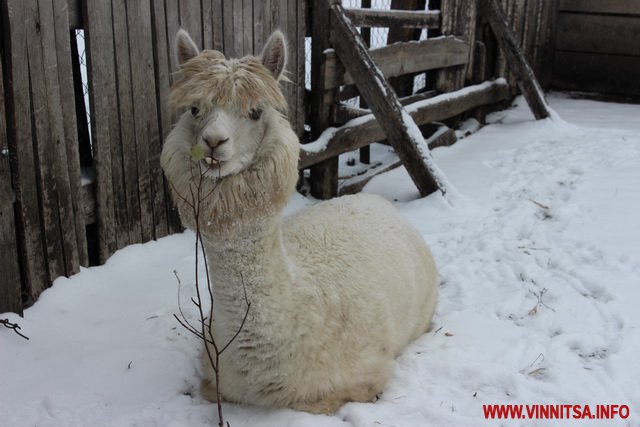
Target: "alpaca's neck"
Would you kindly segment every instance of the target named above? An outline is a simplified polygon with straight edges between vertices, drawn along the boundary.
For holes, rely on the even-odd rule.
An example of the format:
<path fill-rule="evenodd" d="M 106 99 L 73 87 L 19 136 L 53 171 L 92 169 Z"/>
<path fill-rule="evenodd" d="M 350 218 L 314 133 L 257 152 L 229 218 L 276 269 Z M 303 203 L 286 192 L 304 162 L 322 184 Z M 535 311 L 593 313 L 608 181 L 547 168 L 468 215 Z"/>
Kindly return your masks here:
<path fill-rule="evenodd" d="M 277 288 L 288 287 L 292 280 L 291 264 L 282 243 L 281 214 L 277 214 L 245 225 L 224 236 L 217 236 L 210 238 L 204 236 L 206 244 L 212 286 L 217 315 L 237 320 L 243 317 L 246 309 L 245 296 L 253 305 L 255 310 L 260 304 L 260 299 L 280 290 Z"/>

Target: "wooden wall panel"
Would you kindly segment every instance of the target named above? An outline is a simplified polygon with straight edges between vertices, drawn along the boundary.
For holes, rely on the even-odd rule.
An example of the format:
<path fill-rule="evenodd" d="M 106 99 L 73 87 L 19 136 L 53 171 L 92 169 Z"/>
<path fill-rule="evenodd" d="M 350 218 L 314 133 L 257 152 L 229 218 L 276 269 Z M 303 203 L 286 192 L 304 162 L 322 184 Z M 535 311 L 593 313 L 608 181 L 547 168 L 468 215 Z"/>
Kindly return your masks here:
<path fill-rule="evenodd" d="M 557 52 L 555 58 L 552 85 L 557 88 L 580 91 L 595 92 L 627 96 L 640 96 L 640 80 L 632 70 L 640 70 L 640 57 L 632 57 L 613 55 L 573 52 Z"/>
<path fill-rule="evenodd" d="M 88 263 L 87 218 L 97 223 L 98 262 L 105 262 L 114 251 L 129 244 L 156 239 L 181 228 L 159 162 L 163 142 L 176 117 L 168 110 L 167 100 L 173 75 L 177 67 L 173 43 L 178 28 L 186 28 L 200 47 L 220 49 L 230 58 L 260 52 L 273 28 L 281 28 L 289 40 L 288 83 L 284 89 L 289 102 L 291 123 L 300 134 L 304 126 L 304 42 L 306 2 L 287 0 L 135 0 L 6 0 L 0 3 L 3 41 L 3 93 L 0 147 L 12 153 L 11 160 L 0 153 L 0 194 L 3 204 L 0 214 L 0 242 L 4 279 L 17 285 L 12 288 L 4 282 L 0 282 L 0 304 L 13 309 L 20 300 L 21 288 L 32 301 L 58 276 L 72 274 Z M 91 143 L 86 125 L 84 102 L 74 35 L 74 28 L 84 29 L 90 103 Z M 82 148 L 82 166 L 94 168 L 95 178 L 92 186 L 82 187 L 80 169 Z M 86 203 L 95 201 L 95 210 L 87 214 Z"/>
<path fill-rule="evenodd" d="M 640 96 L 637 72 L 640 61 L 640 1 L 608 0 L 594 1 L 590 0 L 559 0 L 552 82 L 553 88 L 621 95 Z"/>
<path fill-rule="evenodd" d="M 16 224 L 18 228 L 19 248 L 22 261 L 22 278 L 25 291 L 33 300 L 49 285 L 45 251 L 40 225 L 41 221 L 36 174 L 36 155 L 32 141 L 32 131 L 31 104 L 28 57 L 23 53 L 27 51 L 28 35 L 26 2 L 22 0 L 9 0 L 0 4 L 7 26 L 2 29 L 6 47 L 5 65 L 7 120 L 7 134 L 9 142 L 9 150 L 12 154 L 12 173 L 17 206 Z"/>
<path fill-rule="evenodd" d="M 4 89 L 3 84 L 0 88 L 0 255 L 0 301 L 0 313 L 7 312 L 14 312 L 22 314 L 21 288 L 21 280 L 18 254 L 19 254 L 16 236 L 16 223 L 14 215 L 15 197 L 13 190 L 7 134 Z M 0 81 L 4 81 L 3 70 L 0 66 Z"/>
<path fill-rule="evenodd" d="M 623 14 L 640 15 L 640 3 L 636 0 L 560 0 L 559 9 L 562 12 L 568 11 L 573 12 L 578 12 L 602 14 Z"/>
<path fill-rule="evenodd" d="M 635 56 L 640 56 L 640 15 L 636 16 L 581 14 L 569 13 L 560 13 L 558 20 L 556 49 L 563 51 L 586 52 Z"/>

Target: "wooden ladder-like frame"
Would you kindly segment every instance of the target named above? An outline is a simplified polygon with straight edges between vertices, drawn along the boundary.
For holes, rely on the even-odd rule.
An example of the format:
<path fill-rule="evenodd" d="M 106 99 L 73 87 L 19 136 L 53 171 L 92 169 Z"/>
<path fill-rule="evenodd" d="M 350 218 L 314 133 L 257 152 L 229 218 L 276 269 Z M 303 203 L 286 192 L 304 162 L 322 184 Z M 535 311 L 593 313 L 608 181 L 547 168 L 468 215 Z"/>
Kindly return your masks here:
<path fill-rule="evenodd" d="M 417 21 L 413 25 L 426 25 L 433 15 L 398 11 L 386 11 L 382 17 L 379 11 L 360 9 L 344 10 L 341 0 L 328 0 L 329 6 L 330 35 L 328 41 L 335 51 L 336 58 L 332 60 L 341 63 L 346 73 L 338 76 L 337 81 L 347 84 L 354 84 L 366 102 L 387 139 L 394 149 L 419 191 L 422 197 L 438 190 L 444 191 L 436 175 L 428 147 L 419 131 L 416 122 L 407 111 L 373 58 L 366 44 L 356 28 L 357 23 L 371 24 L 370 20 L 383 19 L 396 19 L 404 21 Z M 496 0 L 483 0 L 479 3 L 481 16 L 488 23 L 516 78 L 519 86 L 536 119 L 549 117 L 549 111 L 541 89 L 532 71 L 508 27 L 507 21 Z M 341 84 L 328 79 L 323 84 L 325 90 Z M 448 94 L 450 99 L 461 99 L 464 95 L 459 90 Z M 451 37 L 442 39 L 442 43 L 463 43 L 458 39 Z M 408 45 L 399 47 L 404 49 L 419 48 L 419 43 L 414 43 L 412 47 Z M 301 166 L 310 161 L 303 151 Z M 378 49 L 377 56 L 383 57 L 383 52 Z M 397 46 L 389 49 L 398 50 Z"/>

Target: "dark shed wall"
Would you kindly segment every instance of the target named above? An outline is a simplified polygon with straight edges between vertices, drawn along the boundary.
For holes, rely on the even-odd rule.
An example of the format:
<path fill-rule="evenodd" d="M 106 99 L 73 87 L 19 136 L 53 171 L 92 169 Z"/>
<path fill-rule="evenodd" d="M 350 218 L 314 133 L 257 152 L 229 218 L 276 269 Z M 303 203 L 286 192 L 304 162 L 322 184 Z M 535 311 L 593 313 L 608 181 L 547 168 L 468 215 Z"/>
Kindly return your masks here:
<path fill-rule="evenodd" d="M 552 84 L 554 88 L 624 95 L 640 96 L 640 24 L 640 1 L 634 0 L 561 0 L 559 6 L 556 45 Z"/>

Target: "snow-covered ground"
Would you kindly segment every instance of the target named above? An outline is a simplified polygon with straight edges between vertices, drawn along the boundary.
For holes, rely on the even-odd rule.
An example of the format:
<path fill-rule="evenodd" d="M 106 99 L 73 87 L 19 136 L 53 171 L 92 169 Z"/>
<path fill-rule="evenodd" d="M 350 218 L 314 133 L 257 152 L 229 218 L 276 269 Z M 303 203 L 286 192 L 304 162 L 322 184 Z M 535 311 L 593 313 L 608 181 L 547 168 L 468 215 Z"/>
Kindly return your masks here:
<path fill-rule="evenodd" d="M 432 330 L 407 348 L 398 360 L 395 376 L 376 404 L 347 404 L 334 416 L 318 416 L 286 410 L 276 411 L 225 404 L 225 416 L 232 427 L 251 426 L 407 426 L 577 425 L 576 420 L 484 420 L 482 404 L 628 404 L 631 413 L 628 419 L 580 421 L 585 426 L 640 425 L 640 183 L 640 106 L 578 101 L 554 94 L 549 97 L 552 106 L 565 121 L 534 121 L 521 98 L 511 110 L 492 115 L 493 124 L 451 147 L 434 150 L 435 160 L 464 198 L 451 205 L 437 194 L 421 200 L 403 168 L 373 179 L 364 190 L 386 196 L 420 230 L 433 249 L 442 277 L 441 298 Z M 20 324 L 29 342 L 0 327 L 0 427 L 142 426 L 193 427 L 216 425 L 216 407 L 199 398 L 199 343 L 176 323 L 178 288 L 174 269 L 183 282 L 183 301 L 188 301 L 189 284 L 193 279 L 193 234 L 187 233 L 120 250 L 104 266 L 87 269 L 69 279 L 59 278 L 21 318 L 12 314 L 0 315 Z M 315 201 L 295 195 L 289 210 L 299 209 Z M 194 315 L 189 303 L 184 303 L 187 316 Z"/>

